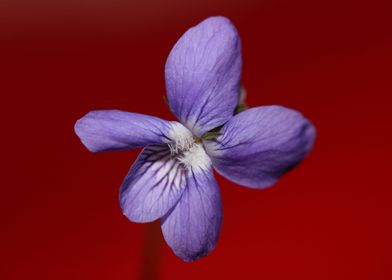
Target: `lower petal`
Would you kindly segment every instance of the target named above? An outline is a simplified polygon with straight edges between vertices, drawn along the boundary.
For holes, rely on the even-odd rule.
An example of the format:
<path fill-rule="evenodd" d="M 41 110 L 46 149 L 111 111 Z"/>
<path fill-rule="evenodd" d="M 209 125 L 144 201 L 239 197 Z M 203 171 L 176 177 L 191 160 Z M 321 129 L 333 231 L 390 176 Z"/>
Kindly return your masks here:
<path fill-rule="evenodd" d="M 189 171 L 187 186 L 181 198 L 177 204 L 162 220 L 162 227 L 164 238 L 175 254 L 185 261 L 191 262 L 205 256 L 214 249 L 219 235 L 221 225 L 222 213 L 220 192 L 218 186 L 211 169 L 207 170 L 201 170 L 197 172 Z"/>
<path fill-rule="evenodd" d="M 136 222 L 149 222 L 158 219 L 167 213 L 177 202 L 181 196 L 186 185 L 186 169 L 176 160 L 171 157 L 169 146 L 165 144 L 159 145 L 152 145 L 145 148 L 139 156 L 126 177 L 120 189 L 120 204 L 123 212 L 129 220 Z"/>

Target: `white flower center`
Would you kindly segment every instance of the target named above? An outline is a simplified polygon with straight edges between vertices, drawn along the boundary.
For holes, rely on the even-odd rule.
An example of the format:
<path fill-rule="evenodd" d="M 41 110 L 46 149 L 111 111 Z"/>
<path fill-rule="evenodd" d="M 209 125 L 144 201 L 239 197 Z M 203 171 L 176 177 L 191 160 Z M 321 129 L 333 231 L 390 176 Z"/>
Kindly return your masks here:
<path fill-rule="evenodd" d="M 192 134 L 193 133 L 180 123 L 175 123 L 169 137 L 174 141 L 168 144 L 170 150 L 171 156 L 177 160 L 187 169 L 197 170 L 204 169 L 204 170 L 209 168 L 211 164 L 211 160 L 204 150 L 203 144 L 201 140 Z"/>

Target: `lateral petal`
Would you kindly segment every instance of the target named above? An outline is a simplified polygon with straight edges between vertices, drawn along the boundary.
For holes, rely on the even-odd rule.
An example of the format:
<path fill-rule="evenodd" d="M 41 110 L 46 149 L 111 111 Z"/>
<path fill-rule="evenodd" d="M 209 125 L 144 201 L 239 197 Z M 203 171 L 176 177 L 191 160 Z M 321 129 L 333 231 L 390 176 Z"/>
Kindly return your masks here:
<path fill-rule="evenodd" d="M 263 106 L 246 110 L 233 117 L 221 130 L 222 135 L 214 141 L 207 141 L 204 143 L 207 153 L 211 157 L 213 165 L 220 174 L 232 181 L 238 184 L 252 188 L 264 188 L 273 185 L 278 179 L 281 176 L 291 169 L 304 159 L 312 147 L 316 134 L 314 126 L 298 112 L 281 106 Z"/>
<path fill-rule="evenodd" d="M 165 143 L 170 141 L 169 133 L 177 123 L 166 121 L 156 117 L 134 113 L 126 112 L 118 110 L 99 110 L 90 112 L 76 122 L 74 130 L 89 151 L 94 152 L 99 152 L 115 150 L 133 149 L 137 147 L 158 143 Z"/>

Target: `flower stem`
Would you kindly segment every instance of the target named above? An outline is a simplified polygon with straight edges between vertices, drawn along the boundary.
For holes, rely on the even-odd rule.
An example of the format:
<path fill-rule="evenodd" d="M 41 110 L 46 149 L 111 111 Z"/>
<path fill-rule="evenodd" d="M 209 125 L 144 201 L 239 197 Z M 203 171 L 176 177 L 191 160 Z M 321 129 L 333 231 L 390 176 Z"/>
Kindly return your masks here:
<path fill-rule="evenodd" d="M 160 254 L 160 245 L 161 241 L 160 230 L 160 223 L 161 222 L 157 221 L 152 223 L 147 224 L 147 227 L 144 244 L 142 265 L 141 270 L 141 280 L 154 280 L 158 279 L 159 272 Z"/>

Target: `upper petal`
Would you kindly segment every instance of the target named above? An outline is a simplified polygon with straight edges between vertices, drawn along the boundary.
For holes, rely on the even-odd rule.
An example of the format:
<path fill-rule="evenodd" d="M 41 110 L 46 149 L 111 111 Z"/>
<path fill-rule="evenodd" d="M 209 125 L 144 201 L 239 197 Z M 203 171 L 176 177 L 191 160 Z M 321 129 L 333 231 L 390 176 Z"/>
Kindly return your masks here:
<path fill-rule="evenodd" d="M 176 205 L 162 220 L 162 229 L 165 240 L 172 249 L 176 255 L 186 261 L 194 261 L 208 254 L 215 247 L 220 231 L 222 216 L 221 199 L 218 186 L 211 169 L 207 170 L 202 170 L 198 172 L 189 171 L 189 175 L 187 181 L 187 186 L 182 196 Z"/>
<path fill-rule="evenodd" d="M 313 144 L 315 136 L 315 129 L 311 123 L 298 112 L 290 109 L 279 106 L 264 106 L 255 108 L 249 109 L 233 117 L 221 130 L 222 136 L 218 137 L 216 142 L 210 141 L 205 143 L 207 153 L 211 156 L 213 165 L 217 170 L 221 174 L 232 181 L 241 185 L 253 188 L 261 188 L 270 186 L 276 182 L 279 177 L 292 168 L 302 160 L 310 150 Z"/>
<path fill-rule="evenodd" d="M 170 141 L 168 135 L 172 128 L 178 122 L 170 122 L 154 117 L 135 113 L 131 113 L 118 110 L 99 110 L 90 112 L 76 122 L 75 127 L 75 131 L 85 146 L 92 152 L 99 152 L 111 150 L 132 149 L 141 146 L 157 143 L 162 143 Z"/>
<path fill-rule="evenodd" d="M 123 212 L 129 220 L 136 222 L 149 222 L 158 219 L 164 215 L 175 205 L 182 194 L 186 185 L 186 171 L 179 161 L 171 157 L 170 150 L 167 144 L 161 144 L 157 145 L 151 145 L 146 147 L 139 156 L 131 168 L 122 185 L 120 191 L 120 204 Z"/>
<path fill-rule="evenodd" d="M 225 123 L 232 116 L 239 97 L 241 72 L 241 50 L 240 41 L 237 31 L 230 21 L 224 17 L 210 17 L 190 29 L 180 38 L 171 51 L 167 60 L 165 68 L 166 85 L 169 104 L 171 109 L 178 119 L 199 137 L 206 132 Z"/>

